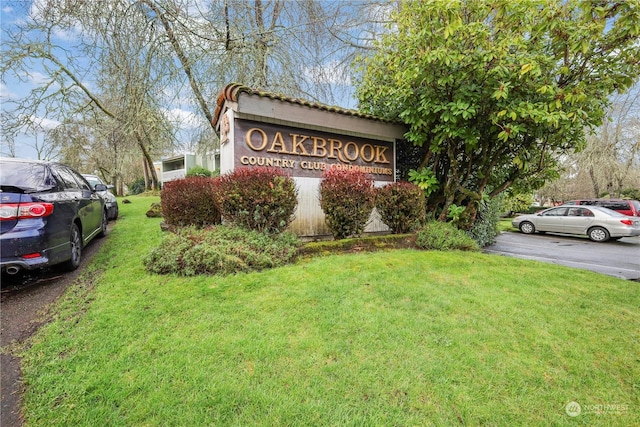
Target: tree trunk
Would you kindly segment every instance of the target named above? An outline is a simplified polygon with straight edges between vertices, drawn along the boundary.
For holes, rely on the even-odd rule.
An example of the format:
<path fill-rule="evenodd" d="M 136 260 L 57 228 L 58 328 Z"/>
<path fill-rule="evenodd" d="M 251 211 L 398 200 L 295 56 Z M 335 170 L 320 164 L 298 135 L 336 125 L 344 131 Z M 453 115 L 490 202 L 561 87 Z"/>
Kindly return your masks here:
<path fill-rule="evenodd" d="M 145 190 L 150 189 L 150 180 L 148 167 L 145 159 L 143 155 L 142 162 L 142 166 L 144 175 L 145 189 Z"/>
<path fill-rule="evenodd" d="M 595 175 L 594 169 L 591 166 L 589 169 L 589 175 L 591 179 L 593 188 L 594 190 L 594 195 L 596 198 L 599 197 L 600 189 L 599 191 L 599 186 L 597 182 L 597 178 Z"/>

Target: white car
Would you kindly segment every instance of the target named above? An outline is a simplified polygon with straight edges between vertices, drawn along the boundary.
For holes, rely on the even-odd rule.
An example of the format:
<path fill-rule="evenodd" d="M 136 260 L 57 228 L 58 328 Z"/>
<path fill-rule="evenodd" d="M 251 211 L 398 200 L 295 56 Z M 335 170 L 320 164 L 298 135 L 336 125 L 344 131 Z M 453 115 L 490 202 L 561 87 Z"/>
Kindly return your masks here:
<path fill-rule="evenodd" d="M 110 185 L 105 185 L 103 181 L 99 177 L 95 175 L 83 174 L 82 176 L 87 180 L 93 190 L 96 188 L 96 185 L 101 184 L 107 187 L 107 191 L 97 191 L 98 195 L 103 198 L 108 214 L 108 220 L 113 220 L 117 219 L 119 213 L 119 209 L 117 200 L 115 196 L 108 190 L 114 187 Z"/>
<path fill-rule="evenodd" d="M 628 216 L 607 208 L 596 206 L 561 206 L 544 210 L 538 213 L 518 216 L 512 220 L 512 225 L 527 235 L 536 232 L 545 233 L 545 232 L 588 236 L 594 242 L 604 242 L 610 239 L 616 240 L 623 237 L 640 236 L 640 218 Z"/>

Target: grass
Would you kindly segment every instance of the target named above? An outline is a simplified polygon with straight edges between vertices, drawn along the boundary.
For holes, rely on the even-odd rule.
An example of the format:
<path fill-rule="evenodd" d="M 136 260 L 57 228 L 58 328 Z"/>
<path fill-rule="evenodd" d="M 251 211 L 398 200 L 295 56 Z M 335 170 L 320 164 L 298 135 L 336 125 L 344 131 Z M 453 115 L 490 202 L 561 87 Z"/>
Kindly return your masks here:
<path fill-rule="evenodd" d="M 513 227 L 511 223 L 513 218 L 501 218 L 498 223 L 498 230 L 502 232 L 505 231 L 513 231 L 517 229 Z"/>
<path fill-rule="evenodd" d="M 131 197 L 133 203 L 121 206 L 121 217 L 95 259 L 55 308 L 55 320 L 40 331 L 22 356 L 26 390 L 24 405 L 27 426 L 199 426 L 203 425 L 242 426 L 577 425 L 630 426 L 640 419 L 640 296 L 636 283 L 554 265 L 468 252 L 425 252 L 407 249 L 304 258 L 298 264 L 263 272 L 231 276 L 184 278 L 146 274 L 140 258 L 161 240 L 160 221 L 143 216 L 155 197 Z M 583 412 L 570 418 L 564 408 L 571 400 L 582 404 Z"/>

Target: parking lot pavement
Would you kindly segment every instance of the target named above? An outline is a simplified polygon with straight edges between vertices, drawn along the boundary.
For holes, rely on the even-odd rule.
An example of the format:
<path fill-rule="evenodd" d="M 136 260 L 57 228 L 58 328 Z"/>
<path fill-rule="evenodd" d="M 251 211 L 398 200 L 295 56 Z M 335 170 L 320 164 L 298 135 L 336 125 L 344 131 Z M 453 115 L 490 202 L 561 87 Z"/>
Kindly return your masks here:
<path fill-rule="evenodd" d="M 611 241 L 603 243 L 597 243 L 581 237 L 547 234 L 543 235 L 539 234 L 527 235 L 517 232 L 503 232 L 497 238 L 494 244 L 485 248 L 484 252 L 488 253 L 542 261 L 595 272 L 624 279 L 640 281 L 640 237 L 623 238 L 618 241 Z"/>

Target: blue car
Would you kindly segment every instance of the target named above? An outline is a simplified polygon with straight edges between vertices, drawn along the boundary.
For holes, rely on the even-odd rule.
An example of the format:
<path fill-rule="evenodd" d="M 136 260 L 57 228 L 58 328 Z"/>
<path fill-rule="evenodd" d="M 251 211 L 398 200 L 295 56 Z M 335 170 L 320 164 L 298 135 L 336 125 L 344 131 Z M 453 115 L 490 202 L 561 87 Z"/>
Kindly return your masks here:
<path fill-rule="evenodd" d="M 80 264 L 83 247 L 95 237 L 102 237 L 107 233 L 107 212 L 103 198 L 97 192 L 107 190 L 104 185 L 92 189 L 88 182 L 78 173 L 62 163 L 5 158 L 0 158 L 0 265 L 2 273 L 15 274 L 23 270 L 30 270 L 60 264 L 67 270 L 75 270 Z"/>

